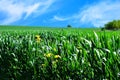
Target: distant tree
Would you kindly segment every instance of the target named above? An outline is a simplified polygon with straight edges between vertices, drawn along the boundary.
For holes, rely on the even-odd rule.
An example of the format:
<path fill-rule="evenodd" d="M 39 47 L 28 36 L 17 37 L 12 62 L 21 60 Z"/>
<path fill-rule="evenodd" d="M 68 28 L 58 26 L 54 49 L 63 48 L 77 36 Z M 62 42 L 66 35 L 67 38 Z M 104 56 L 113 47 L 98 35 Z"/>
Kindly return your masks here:
<path fill-rule="evenodd" d="M 104 27 L 100 26 L 98 27 L 102 30 L 100 31 L 104 31 L 106 29 Z"/>
<path fill-rule="evenodd" d="M 67 27 L 67 28 L 71 28 L 72 26 L 68 24 Z"/>
<path fill-rule="evenodd" d="M 112 30 L 116 30 L 120 29 L 120 20 L 114 20 L 110 22 L 109 21 L 106 25 L 105 23 L 105 29 Z"/>
<path fill-rule="evenodd" d="M 104 31 L 106 29 L 103 27 L 102 26 L 101 31 Z"/>

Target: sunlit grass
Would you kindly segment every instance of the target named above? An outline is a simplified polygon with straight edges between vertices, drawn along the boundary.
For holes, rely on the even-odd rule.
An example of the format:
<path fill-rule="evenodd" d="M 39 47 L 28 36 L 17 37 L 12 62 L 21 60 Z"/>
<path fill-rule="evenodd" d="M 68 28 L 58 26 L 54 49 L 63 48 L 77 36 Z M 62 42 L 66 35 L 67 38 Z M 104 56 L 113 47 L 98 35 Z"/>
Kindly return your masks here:
<path fill-rule="evenodd" d="M 102 79 L 109 80 L 119 80 L 120 78 L 120 34 L 119 36 L 120 31 L 102 31 L 99 29 L 77 29 L 73 28 L 69 29 L 65 28 L 37 28 L 23 29 L 15 27 L 16 28 L 10 28 L 7 30 L 3 27 L 0 31 L 0 79 L 3 80 L 7 79 L 14 80 L 49 80 L 47 79 L 54 80 L 71 80 L 69 79 L 78 80 L 104 80 Z"/>

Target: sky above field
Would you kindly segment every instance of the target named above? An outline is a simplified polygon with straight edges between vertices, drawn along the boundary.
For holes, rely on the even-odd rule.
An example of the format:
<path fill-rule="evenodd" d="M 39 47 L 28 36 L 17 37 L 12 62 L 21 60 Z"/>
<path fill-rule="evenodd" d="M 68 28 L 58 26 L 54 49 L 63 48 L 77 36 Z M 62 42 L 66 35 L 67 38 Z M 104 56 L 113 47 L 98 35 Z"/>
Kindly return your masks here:
<path fill-rule="evenodd" d="M 97 27 L 104 26 L 104 24 L 112 20 L 116 19 L 120 19 L 120 0 L 0 0 L 0 24 L 3 25 L 17 25 L 34 26 L 46 26 L 61 27 L 65 27 L 69 24 L 75 27 Z"/>

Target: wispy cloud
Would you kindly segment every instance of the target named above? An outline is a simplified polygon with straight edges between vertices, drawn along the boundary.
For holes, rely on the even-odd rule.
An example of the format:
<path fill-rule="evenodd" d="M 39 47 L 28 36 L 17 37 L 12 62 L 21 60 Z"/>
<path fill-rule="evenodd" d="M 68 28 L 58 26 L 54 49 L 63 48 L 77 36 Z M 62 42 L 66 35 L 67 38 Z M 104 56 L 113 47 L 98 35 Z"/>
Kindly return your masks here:
<path fill-rule="evenodd" d="M 26 18 L 31 14 L 33 13 L 39 8 L 40 4 L 41 3 L 37 3 L 32 5 L 31 5 L 27 7 L 25 11 L 26 13 L 25 19 Z"/>
<path fill-rule="evenodd" d="M 40 0 L 42 1 L 38 0 L 35 0 L 33 3 L 33 0 L 30 0 L 28 3 L 28 0 L 19 1 L 15 0 L 0 0 L 0 13 L 4 13 L 6 15 L 1 15 L 4 16 L 4 19 L 0 20 L 0 24 L 8 24 L 12 23 L 21 19 L 25 19 L 29 17 L 31 14 L 35 14 L 40 15 L 46 12 L 51 5 L 56 1 L 54 0 L 44 0 L 46 1 Z"/>
<path fill-rule="evenodd" d="M 120 7 L 120 2 L 116 1 L 118 2 L 112 2 L 114 1 L 110 2 L 106 1 L 108 2 L 103 1 L 105 2 L 101 2 L 94 5 L 91 5 L 86 8 L 81 12 L 80 12 L 76 15 L 75 15 L 77 20 L 79 20 L 81 24 L 82 23 L 90 23 L 97 27 L 102 26 L 107 22 L 108 22 L 114 19 L 120 19 L 120 14 L 119 16 L 120 12 L 120 9 L 119 11 Z"/>
<path fill-rule="evenodd" d="M 119 16 L 120 12 L 120 1 L 105 0 L 107 1 L 102 0 L 101 2 L 98 2 L 91 5 L 86 5 L 82 8 L 79 9 L 81 10 L 77 12 L 68 17 L 60 17 L 63 15 L 59 16 L 54 16 L 53 19 L 57 21 L 69 21 L 74 24 L 78 24 L 78 26 L 82 25 L 86 25 L 90 24 L 91 25 L 87 27 L 90 27 L 92 25 L 96 27 L 104 26 L 104 24 L 112 20 L 116 19 L 120 19 L 120 14 Z"/>
<path fill-rule="evenodd" d="M 64 17 L 56 16 L 56 14 L 53 18 L 53 20 L 60 21 L 66 21 L 70 19 L 69 17 Z"/>

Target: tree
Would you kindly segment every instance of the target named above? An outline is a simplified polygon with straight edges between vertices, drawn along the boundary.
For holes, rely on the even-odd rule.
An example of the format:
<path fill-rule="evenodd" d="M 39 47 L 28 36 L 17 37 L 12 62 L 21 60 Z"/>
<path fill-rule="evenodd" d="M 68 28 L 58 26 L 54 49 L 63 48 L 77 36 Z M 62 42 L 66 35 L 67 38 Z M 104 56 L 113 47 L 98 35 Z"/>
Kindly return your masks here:
<path fill-rule="evenodd" d="M 105 23 L 105 29 L 112 30 L 116 30 L 120 29 L 120 20 L 114 20 L 110 22 L 109 21 L 106 25 Z"/>
<path fill-rule="evenodd" d="M 103 27 L 102 26 L 101 31 L 104 31 L 106 29 Z"/>
<path fill-rule="evenodd" d="M 71 28 L 72 26 L 68 24 L 67 27 L 67 28 Z"/>

